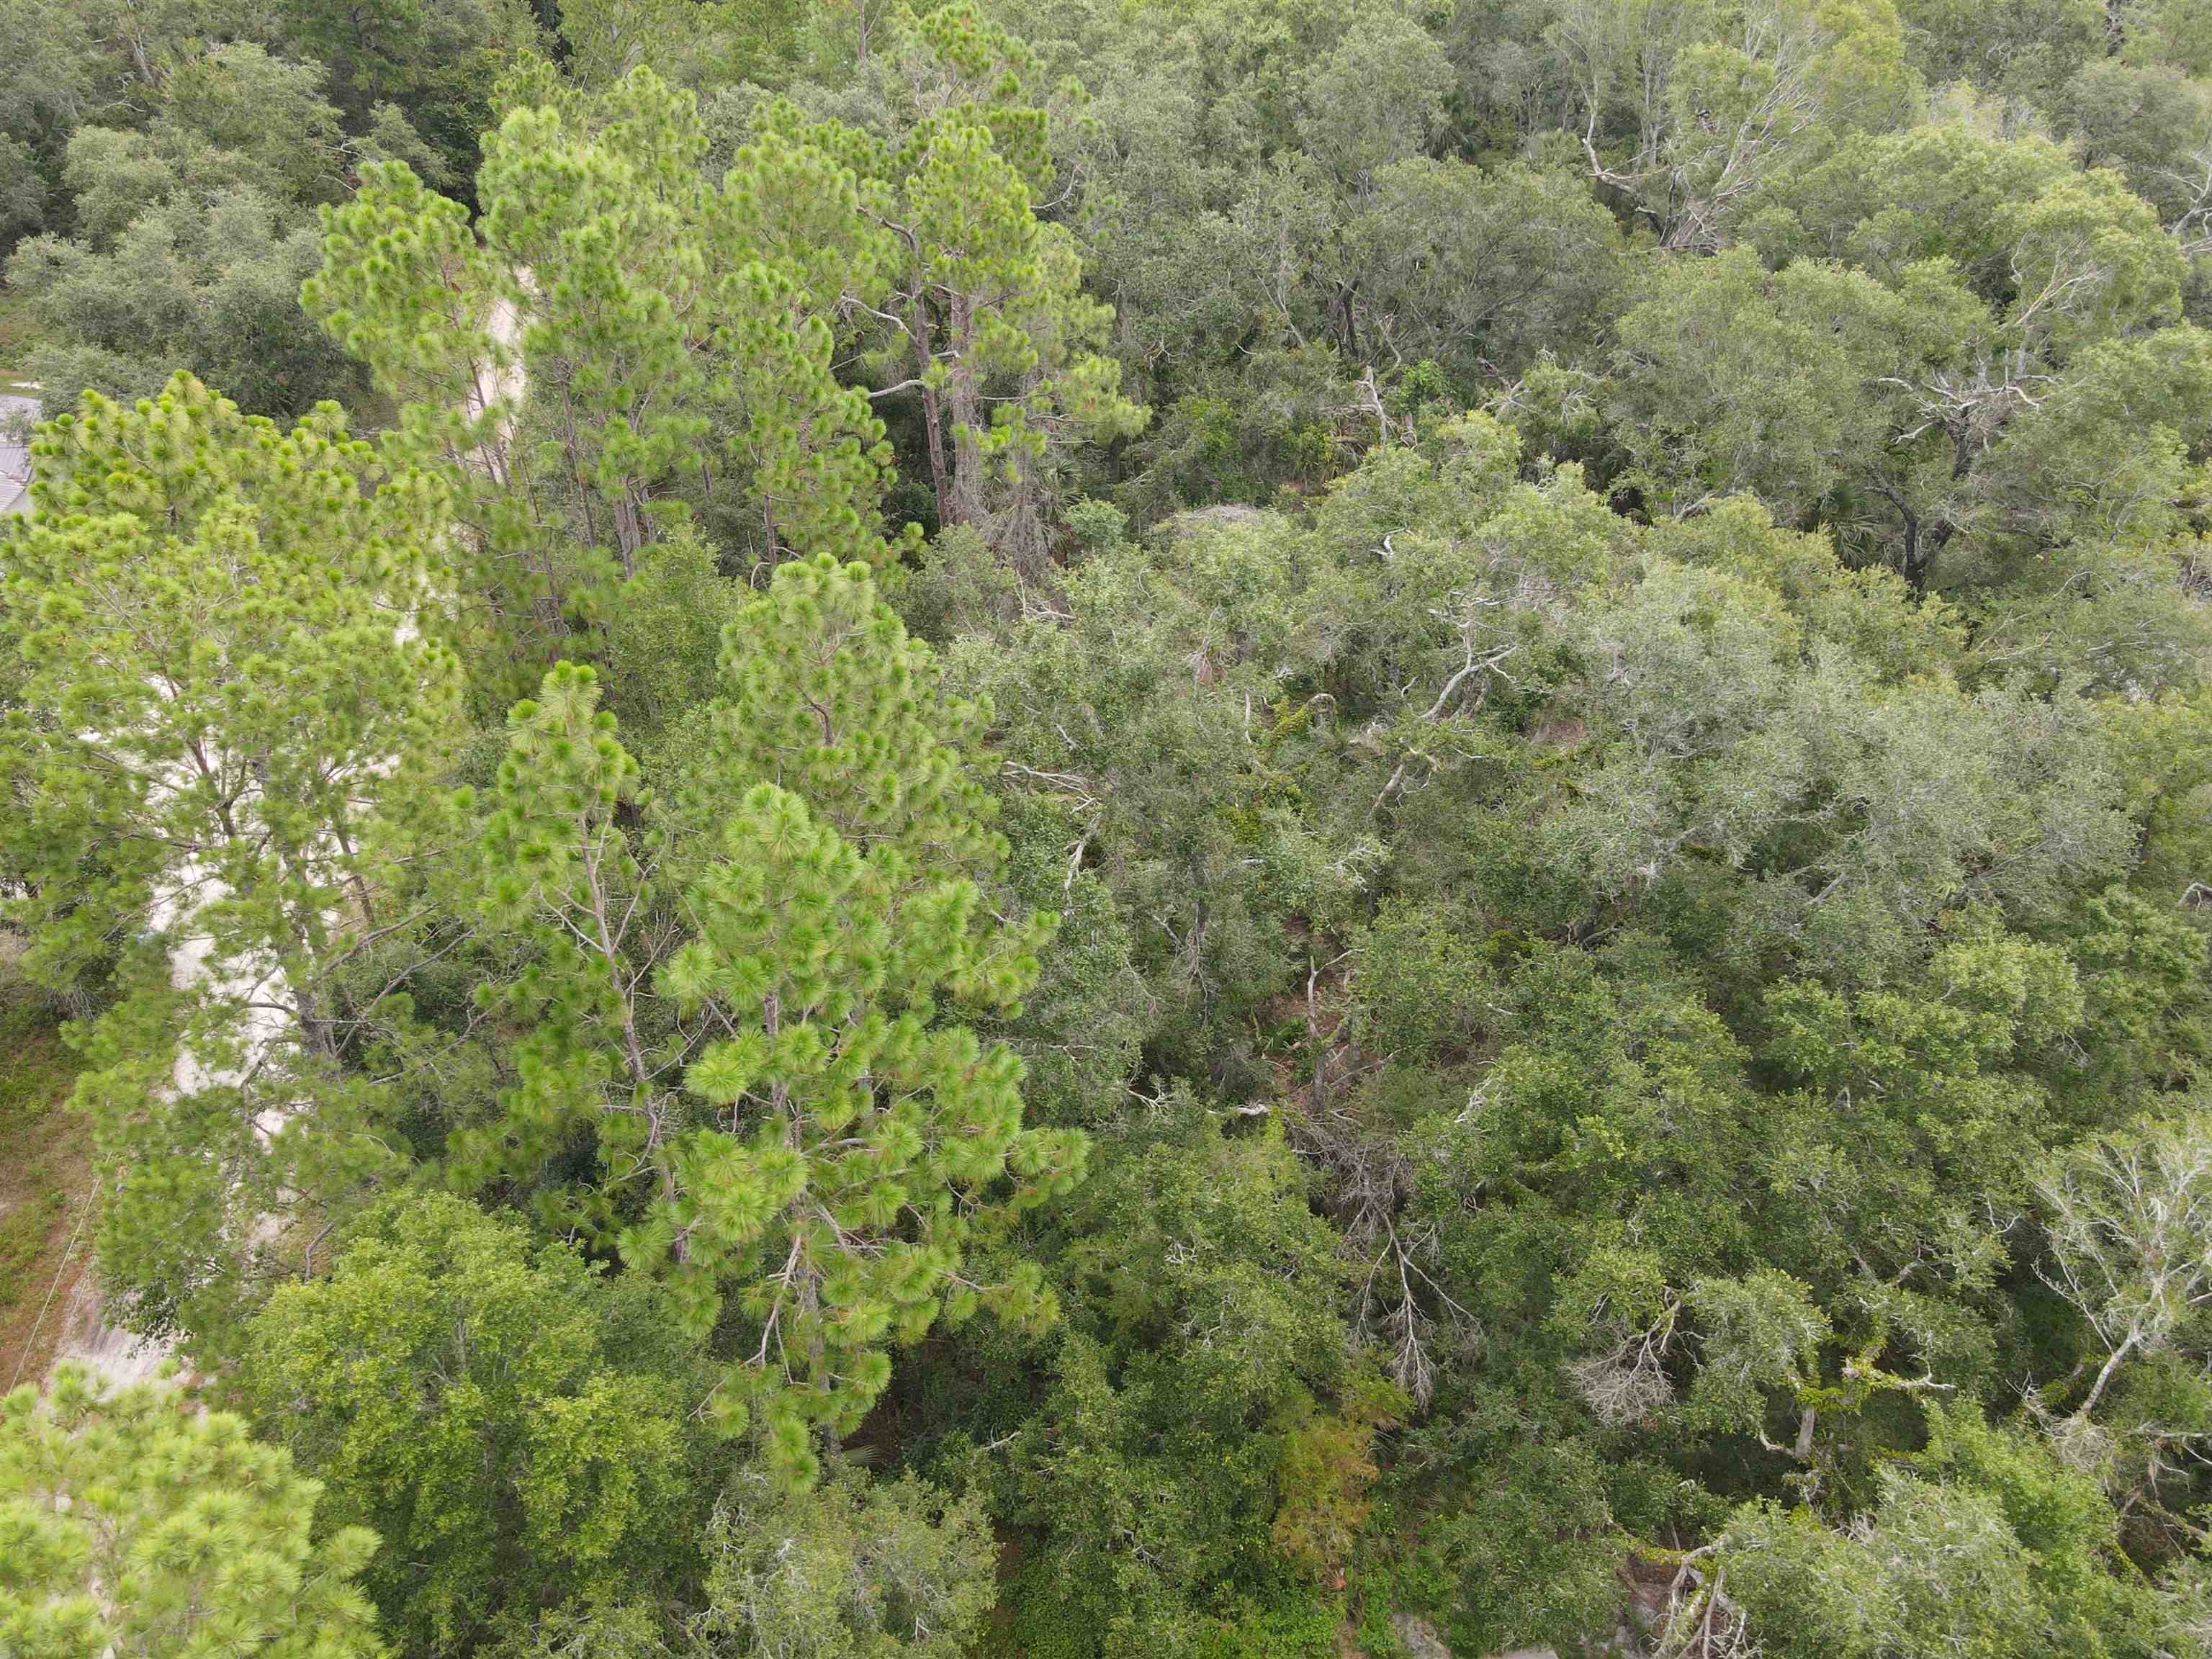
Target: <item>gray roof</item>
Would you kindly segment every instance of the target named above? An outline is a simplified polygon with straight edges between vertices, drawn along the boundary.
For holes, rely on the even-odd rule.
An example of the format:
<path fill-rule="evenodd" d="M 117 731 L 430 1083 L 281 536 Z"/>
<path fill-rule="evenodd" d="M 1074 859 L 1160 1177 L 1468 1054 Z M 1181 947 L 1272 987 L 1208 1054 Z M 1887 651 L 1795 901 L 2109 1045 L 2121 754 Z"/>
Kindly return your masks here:
<path fill-rule="evenodd" d="M 0 393 L 0 513 L 30 511 L 29 488 L 31 471 L 26 431 L 18 432 L 19 425 L 36 416 L 39 404 L 35 398 Z"/>

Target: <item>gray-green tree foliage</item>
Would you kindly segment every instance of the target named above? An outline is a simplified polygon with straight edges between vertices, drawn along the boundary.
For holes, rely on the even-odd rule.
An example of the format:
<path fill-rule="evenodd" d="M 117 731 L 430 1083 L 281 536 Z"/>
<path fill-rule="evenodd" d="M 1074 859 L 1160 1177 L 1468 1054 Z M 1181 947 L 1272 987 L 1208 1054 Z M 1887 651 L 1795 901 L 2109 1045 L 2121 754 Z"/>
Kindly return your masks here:
<path fill-rule="evenodd" d="M 878 1480 L 838 1464 L 811 1493 L 787 1494 L 757 1473 L 741 1474 L 716 1514 L 709 1534 L 705 1607 L 692 1619 L 693 1639 L 714 1659 L 959 1659 L 981 1636 L 996 1595 L 996 1547 L 981 1504 L 975 1496 L 954 1501 L 909 1474 Z"/>

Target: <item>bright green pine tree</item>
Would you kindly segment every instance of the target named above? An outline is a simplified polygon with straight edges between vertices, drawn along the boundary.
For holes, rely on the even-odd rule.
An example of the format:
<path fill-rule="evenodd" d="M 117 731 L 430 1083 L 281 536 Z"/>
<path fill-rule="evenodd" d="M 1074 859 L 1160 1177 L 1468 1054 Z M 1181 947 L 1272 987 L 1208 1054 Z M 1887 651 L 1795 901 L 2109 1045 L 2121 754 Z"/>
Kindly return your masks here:
<path fill-rule="evenodd" d="M 862 210 L 857 177 L 819 148 L 763 130 L 736 153 L 712 213 L 714 259 L 722 270 L 723 318 L 716 345 L 733 377 L 738 402 L 727 451 L 748 471 L 759 507 L 764 547 L 864 562 L 888 574 L 920 541 L 919 526 L 887 538 L 880 502 L 893 477 L 891 452 L 866 394 L 836 380 L 837 337 L 833 319 L 854 297 L 877 295 L 884 280 L 884 240 Z"/>
<path fill-rule="evenodd" d="M 220 883 L 226 902 L 199 921 L 216 933 L 218 955 L 268 953 L 289 969 L 307 969 L 341 929 L 332 913 L 349 898 L 374 922 L 374 860 L 357 829 L 366 800 L 416 781 L 450 717 L 457 667 L 448 650 L 416 629 L 416 611 L 430 595 L 443 496 L 425 476 L 389 473 L 328 404 L 287 433 L 179 374 L 159 399 L 127 409 L 92 393 L 36 441 L 35 509 L 8 540 L 4 641 L 27 674 L 5 750 L 23 812 L 12 827 L 18 867 L 33 885 L 21 915 L 34 931 L 33 965 L 60 975 L 116 946 L 149 916 L 165 887 Z M 315 1043 L 328 1044 L 313 1007 L 296 1011 Z"/>
<path fill-rule="evenodd" d="M 1034 1263 L 985 1266 L 1013 1217 L 1080 1178 L 1085 1146 L 1079 1134 L 1023 1127 L 1019 1059 L 963 1024 L 963 1014 L 1017 1011 L 1053 920 L 994 921 L 983 900 L 1007 856 L 983 788 L 955 741 L 973 738 L 986 711 L 931 692 L 933 662 L 878 599 L 866 568 L 824 557 L 787 564 L 725 637 L 726 699 L 709 715 L 710 754 L 667 811 L 641 789 L 589 671 L 562 664 L 514 714 L 486 846 L 485 908 L 529 958 L 501 994 L 525 1036 L 496 1121 L 465 1128 L 453 1146 L 460 1178 L 540 1181 L 580 1130 L 596 1139 L 600 1169 L 592 1191 L 550 1195 L 554 1215 L 618 1235 L 625 1259 L 668 1274 L 689 1327 L 702 1339 L 741 1318 L 712 1411 L 732 1433 L 756 1422 L 783 1479 L 801 1486 L 813 1479 L 812 1428 L 849 1433 L 889 1381 L 889 1348 L 988 1302 L 1015 1319 L 1048 1318 L 1052 1306 Z"/>
<path fill-rule="evenodd" d="M 691 98 L 641 71 L 616 82 L 596 111 L 565 97 L 560 104 L 514 109 L 488 138 L 478 184 L 487 246 L 520 283 L 522 374 L 548 406 L 556 476 L 581 518 L 585 542 L 611 553 L 629 576 L 647 542 L 653 490 L 702 447 L 711 425 L 702 407 L 711 363 L 713 270 L 700 236 L 711 191 L 698 165 L 706 145 Z"/>
<path fill-rule="evenodd" d="M 480 183 L 489 245 L 525 282 L 522 367 L 527 383 L 559 399 L 558 448 L 594 545 L 611 541 L 625 576 L 634 573 L 656 498 L 673 510 L 696 470 L 702 507 L 717 500 L 714 477 L 696 459 L 718 448 L 739 466 L 760 517 L 760 556 L 825 553 L 884 566 L 896 557 L 885 538 L 879 500 L 890 481 L 890 453 L 865 393 L 837 383 L 830 315 L 850 286 L 869 284 L 856 183 L 806 147 L 763 143 L 744 149 L 719 187 L 703 166 L 708 141 L 694 99 L 641 68 L 591 101 L 552 88 L 551 102 L 514 111 L 488 142 Z M 827 285 L 824 262 L 840 245 L 863 257 Z"/>
<path fill-rule="evenodd" d="M 578 1124 L 595 1126 L 602 1167 L 599 1182 L 585 1191 L 541 1186 L 538 1204 L 550 1226 L 613 1227 L 634 1184 L 641 1182 L 663 1203 L 677 1197 L 672 1147 L 684 1110 L 674 1091 L 678 1064 L 655 1006 L 651 969 L 672 945 L 673 924 L 660 870 L 666 839 L 657 803 L 641 787 L 637 764 L 617 736 L 615 715 L 599 708 L 599 678 L 591 667 L 562 662 L 546 674 L 538 696 L 514 706 L 484 837 L 481 909 L 494 928 L 527 942 L 528 964 L 518 975 L 480 994 L 502 1001 L 516 1024 L 515 1079 L 495 1121 L 459 1128 L 448 1151 L 464 1180 L 500 1172 L 538 1181 Z"/>
<path fill-rule="evenodd" d="M 743 1011 L 746 1023 L 708 1046 L 686 1073 L 686 1085 L 714 1110 L 710 1124 L 690 1132 L 677 1154 L 684 1198 L 630 1243 L 656 1253 L 668 1235 L 684 1255 L 678 1276 L 702 1328 L 719 1312 L 713 1281 L 737 1278 L 736 1301 L 761 1334 L 732 1370 L 716 1406 L 732 1424 L 758 1401 L 771 1457 L 790 1479 L 811 1479 L 809 1423 L 849 1433 L 890 1381 L 886 1341 L 915 1342 L 944 1314 L 963 1319 L 984 1297 L 1016 1319 L 1048 1318 L 1051 1307 L 1035 1263 L 1017 1261 L 996 1284 L 970 1278 L 969 1241 L 1076 1179 L 1082 1141 L 1072 1133 L 1022 1127 L 1019 1059 L 962 1025 L 937 1020 L 939 1002 L 1012 1009 L 1036 970 L 1033 953 L 1011 951 L 978 921 L 978 890 L 963 878 L 915 885 L 912 867 L 889 846 L 860 854 L 788 793 L 766 784 L 753 790 L 726 833 L 726 856 L 693 890 L 702 934 L 671 960 L 666 981 L 681 1009 Z M 715 1270 L 709 1252 L 738 1268 Z"/>
<path fill-rule="evenodd" d="M 6 862 L 20 885 L 12 917 L 31 937 L 27 965 L 49 984 L 77 984 L 112 970 L 119 994 L 94 1028 L 77 1102 L 91 1113 L 100 1160 L 118 1183 L 103 1210 L 102 1267 L 111 1288 L 137 1292 L 149 1322 L 236 1276 L 252 1218 L 349 1183 L 390 1155 L 356 1121 L 365 1099 L 335 1071 L 343 1025 L 331 981 L 359 937 L 398 923 L 409 843 L 435 830 L 438 773 L 459 704 L 459 669 L 451 650 L 417 627 L 430 621 L 444 494 L 420 473 L 387 471 L 327 404 L 287 433 L 179 375 L 159 400 L 125 409 L 92 394 L 36 441 L 35 512 L 9 536 L 0 644 L 20 662 L 21 693 L 0 736 Z M 310 1146 L 338 1161 L 316 1172 L 301 1162 Z"/>
<path fill-rule="evenodd" d="M 921 17 L 902 9 L 890 21 L 896 47 L 880 63 L 879 83 L 898 125 L 887 139 L 833 122 L 810 125 L 793 103 L 780 100 L 755 116 L 764 137 L 827 151 L 858 176 L 872 256 L 886 279 L 880 291 L 855 290 L 885 332 L 881 344 L 892 381 L 877 398 L 913 391 L 921 404 L 924 444 L 940 525 L 971 524 L 1005 559 L 1034 572 L 1045 558 L 1043 517 L 1073 444 L 1133 434 L 1146 425 L 1147 411 L 1121 394 L 1120 364 L 1101 353 L 1114 312 L 1083 293 L 1081 252 L 1067 227 L 1037 216 L 1054 186 L 1054 106 L 1073 106 L 1082 94 L 1071 82 L 1047 91 L 1041 64 L 1025 45 L 963 0 Z"/>
<path fill-rule="evenodd" d="M 427 188 L 404 161 L 366 165 L 361 187 L 343 207 L 325 211 L 322 269 L 302 285 L 301 303 L 349 354 L 368 363 L 375 386 L 398 405 L 398 421 L 385 442 L 438 475 L 447 485 L 463 585 L 454 598 L 465 611 L 480 606 L 484 631 L 512 649 L 561 635 L 569 569 L 537 505 L 532 453 L 518 431 L 519 373 L 511 324 L 518 298 L 512 278 L 477 242 L 465 207 Z"/>
<path fill-rule="evenodd" d="M 385 1653 L 368 1601 L 353 1582 L 377 1547 L 377 1534 L 356 1526 L 314 1535 L 320 1485 L 295 1473 L 289 1453 L 249 1439 L 244 1422 L 228 1413 L 202 1413 L 179 1395 L 144 1385 L 104 1395 L 82 1371 L 64 1366 L 45 1395 L 25 1386 L 0 1401 L 0 1650 L 21 1659 L 174 1659 L 221 1654 L 268 1659 L 375 1659 Z"/>
<path fill-rule="evenodd" d="M 934 653 L 910 636 L 864 571 L 818 557 L 781 568 L 768 591 L 747 605 L 725 634 L 719 666 L 726 696 L 707 714 L 710 738 L 691 777 L 685 815 L 695 817 L 701 802 L 733 802 L 755 781 L 771 781 L 800 798 L 845 839 L 863 851 L 890 844 L 920 870 L 986 880 L 1005 862 L 1006 847 L 994 826 L 996 800 L 967 757 L 984 743 L 990 705 L 947 690 Z"/>
<path fill-rule="evenodd" d="M 766 141 L 744 149 L 721 185 L 704 170 L 707 140 L 695 100 L 641 68 L 588 98 L 548 76 L 518 76 L 511 90 L 522 101 L 483 142 L 482 246 L 460 205 L 427 190 L 402 163 L 373 164 L 354 199 L 325 215 L 325 265 L 303 288 L 302 301 L 400 405 L 401 450 L 448 477 L 459 504 L 475 586 L 520 662 L 558 655 L 681 522 L 702 514 L 764 560 L 822 551 L 887 567 L 914 537 L 888 539 L 880 502 L 891 478 L 890 451 L 865 392 L 838 384 L 830 312 L 845 290 L 822 291 L 823 246 L 781 222 L 782 206 L 805 203 L 804 226 L 828 223 L 857 253 L 862 231 L 856 181 L 807 145 Z M 865 257 L 842 280 L 872 281 Z"/>

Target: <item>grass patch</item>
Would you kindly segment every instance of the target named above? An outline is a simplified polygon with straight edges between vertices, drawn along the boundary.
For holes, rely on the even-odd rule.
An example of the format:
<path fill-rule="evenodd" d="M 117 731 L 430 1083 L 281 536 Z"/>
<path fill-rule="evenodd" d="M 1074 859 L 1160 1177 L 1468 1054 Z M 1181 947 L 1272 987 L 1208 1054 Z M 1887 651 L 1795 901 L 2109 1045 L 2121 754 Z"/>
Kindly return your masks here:
<path fill-rule="evenodd" d="M 8 1151 L 0 1159 L 0 1391 L 19 1368 L 27 1379 L 40 1376 L 58 1339 L 68 1284 L 90 1258 L 90 1228 L 77 1228 L 94 1182 L 82 1121 L 64 1109 L 78 1068 L 76 1058 L 60 1040 L 58 1019 L 19 979 L 11 962 L 0 956 L 0 1147 Z"/>
<path fill-rule="evenodd" d="M 15 390 L 27 373 L 27 358 L 40 340 L 28 295 L 20 290 L 0 284 L 0 391 Z"/>

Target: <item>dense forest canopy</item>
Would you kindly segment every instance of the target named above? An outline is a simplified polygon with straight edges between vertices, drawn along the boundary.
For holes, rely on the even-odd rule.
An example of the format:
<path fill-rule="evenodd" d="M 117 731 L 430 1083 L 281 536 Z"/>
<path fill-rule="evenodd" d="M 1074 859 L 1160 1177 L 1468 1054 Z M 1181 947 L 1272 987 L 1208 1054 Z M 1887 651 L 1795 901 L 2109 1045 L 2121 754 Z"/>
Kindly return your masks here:
<path fill-rule="evenodd" d="M 86 1189 L 104 1316 L 174 1359 L 152 1384 L 42 1358 L 0 1409 L 0 1655 L 581 1659 L 1427 1659 L 1533 1646 L 1695 1659 L 2203 1659 L 2212 1634 L 2212 4 L 2204 0 L 0 0 L 0 356 L 37 414 L 27 501 L 0 535 L 0 880 L 23 1030 L 63 1023 Z"/>

